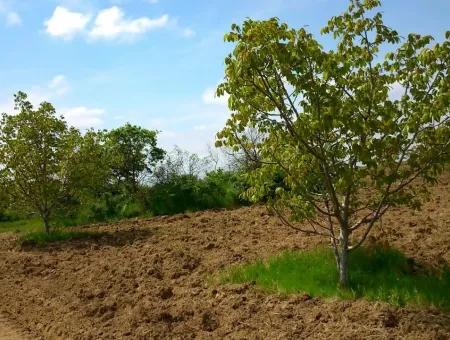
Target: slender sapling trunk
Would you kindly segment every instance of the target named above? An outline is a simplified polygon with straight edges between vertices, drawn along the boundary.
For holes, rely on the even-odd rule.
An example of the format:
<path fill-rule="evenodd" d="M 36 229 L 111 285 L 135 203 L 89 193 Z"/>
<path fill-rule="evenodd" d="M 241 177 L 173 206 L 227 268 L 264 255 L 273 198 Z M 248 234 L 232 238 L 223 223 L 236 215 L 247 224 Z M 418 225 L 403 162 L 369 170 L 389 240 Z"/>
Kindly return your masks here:
<path fill-rule="evenodd" d="M 341 227 L 339 238 L 339 243 L 333 246 L 336 259 L 337 267 L 339 275 L 339 285 L 343 288 L 347 288 L 349 284 L 348 271 L 348 254 L 349 256 L 348 241 L 349 237 L 348 228 L 345 226 Z"/>

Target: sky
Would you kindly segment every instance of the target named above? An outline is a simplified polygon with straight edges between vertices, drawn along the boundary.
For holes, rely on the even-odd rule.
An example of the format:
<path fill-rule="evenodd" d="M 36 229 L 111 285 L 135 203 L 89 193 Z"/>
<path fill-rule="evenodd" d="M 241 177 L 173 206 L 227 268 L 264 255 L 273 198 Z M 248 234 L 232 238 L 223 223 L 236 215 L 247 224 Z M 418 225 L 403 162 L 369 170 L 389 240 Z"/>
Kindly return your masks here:
<path fill-rule="evenodd" d="M 13 94 L 20 90 L 26 92 L 34 105 L 44 101 L 50 101 L 70 124 L 79 128 L 111 129 L 129 122 L 146 128 L 160 130 L 159 141 L 164 148 L 170 149 L 175 145 L 192 152 L 206 154 L 208 145 L 214 145 L 214 136 L 223 126 L 229 114 L 225 98 L 215 98 L 214 92 L 224 75 L 224 58 L 234 47 L 222 40 L 232 23 L 240 23 L 247 18 L 260 19 L 276 17 L 294 27 L 307 27 L 327 49 L 332 43 L 329 37 L 320 36 L 320 30 L 331 16 L 339 14 L 346 9 L 348 2 L 344 0 L 123 0 L 0 0 L 0 112 L 13 112 Z M 404 36 L 411 32 L 433 35 L 439 42 L 450 27 L 450 0 L 384 0 L 382 9 L 386 23 Z"/>

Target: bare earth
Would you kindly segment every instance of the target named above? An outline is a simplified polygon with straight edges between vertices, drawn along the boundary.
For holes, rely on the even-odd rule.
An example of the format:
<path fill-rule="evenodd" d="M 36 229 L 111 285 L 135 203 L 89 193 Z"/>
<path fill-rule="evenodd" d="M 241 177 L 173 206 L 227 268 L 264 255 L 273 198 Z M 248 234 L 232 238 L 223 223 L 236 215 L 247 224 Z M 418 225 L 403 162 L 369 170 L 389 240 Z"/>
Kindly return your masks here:
<path fill-rule="evenodd" d="M 231 285 L 216 287 L 210 284 L 210 275 L 227 266 L 268 256 L 284 249 L 311 248 L 323 241 L 319 238 L 297 234 L 283 226 L 261 206 L 227 211 L 212 211 L 124 222 L 118 224 L 90 227 L 91 230 L 107 231 L 108 235 L 98 240 L 75 241 L 62 243 L 43 249 L 19 249 L 12 235 L 0 235 L 0 315 L 7 317 L 9 324 L 37 339 L 148 339 L 159 338 L 184 339 L 188 338 L 209 339 L 225 338 L 240 339 L 337 339 L 450 339 L 450 314 L 433 309 L 399 308 L 383 303 L 372 303 L 364 300 L 348 301 L 327 300 L 300 295 L 282 296 L 264 294 L 251 285 Z M 376 241 L 387 243 L 398 248 L 417 260 L 433 265 L 450 264 L 450 174 L 446 174 L 433 191 L 432 200 L 419 212 L 402 209 L 393 210 L 383 220 L 384 233 L 379 230 L 374 235 Z M 0 318 L 0 339 L 19 339 L 6 325 Z"/>
<path fill-rule="evenodd" d="M 0 339 L 3 340 L 26 340 L 28 336 L 19 333 L 19 332 L 14 329 L 13 328 L 7 320 L 1 315 L 0 316 Z"/>

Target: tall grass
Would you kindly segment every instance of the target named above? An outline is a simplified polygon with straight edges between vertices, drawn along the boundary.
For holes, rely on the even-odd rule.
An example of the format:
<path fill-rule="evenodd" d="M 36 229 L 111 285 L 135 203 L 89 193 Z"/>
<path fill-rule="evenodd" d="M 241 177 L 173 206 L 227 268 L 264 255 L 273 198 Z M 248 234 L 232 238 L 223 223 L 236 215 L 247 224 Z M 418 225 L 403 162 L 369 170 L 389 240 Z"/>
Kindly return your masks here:
<path fill-rule="evenodd" d="M 285 293 L 307 293 L 313 296 L 326 297 L 337 297 L 346 299 L 363 298 L 370 300 L 385 301 L 395 305 L 404 305 L 408 304 L 434 306 L 448 310 L 450 309 L 450 269 L 447 267 L 438 272 L 426 268 L 409 259 L 397 250 L 377 247 L 369 249 L 361 248 L 350 255 L 350 287 L 346 290 L 339 289 L 337 285 L 338 275 L 335 263 L 334 257 L 329 249 L 321 248 L 309 251 L 297 252 L 285 252 L 277 256 L 272 257 L 267 260 L 230 268 L 219 274 L 219 281 L 223 283 L 241 283 L 254 281 L 256 285 L 267 291 Z"/>

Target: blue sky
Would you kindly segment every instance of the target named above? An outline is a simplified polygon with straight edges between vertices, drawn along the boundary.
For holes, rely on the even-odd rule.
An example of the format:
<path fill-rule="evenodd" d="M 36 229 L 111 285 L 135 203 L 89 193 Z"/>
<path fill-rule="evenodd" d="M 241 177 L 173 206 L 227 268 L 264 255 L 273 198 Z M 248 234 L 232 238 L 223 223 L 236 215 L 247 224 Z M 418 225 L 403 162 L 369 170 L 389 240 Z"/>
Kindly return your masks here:
<path fill-rule="evenodd" d="M 164 147 L 170 148 L 175 144 L 192 152 L 204 153 L 208 144 L 213 145 L 214 135 L 223 125 L 228 115 L 225 101 L 214 98 L 214 89 L 223 76 L 224 58 L 233 47 L 223 42 L 223 36 L 232 23 L 240 23 L 247 17 L 261 19 L 276 16 L 293 27 L 307 26 L 314 33 L 318 33 L 330 17 L 343 11 L 349 2 L 342 0 L 190 0 L 0 0 L 0 112 L 12 110 L 12 95 L 19 90 L 27 92 L 35 104 L 45 100 L 52 102 L 60 113 L 65 115 L 69 122 L 77 127 L 112 128 L 128 122 L 162 131 L 159 140 Z M 405 35 L 410 32 L 434 35 L 438 40 L 442 40 L 444 31 L 450 29 L 450 0 L 384 0 L 382 9 L 386 23 Z M 330 43 L 329 39 L 319 37 L 325 47 Z"/>

